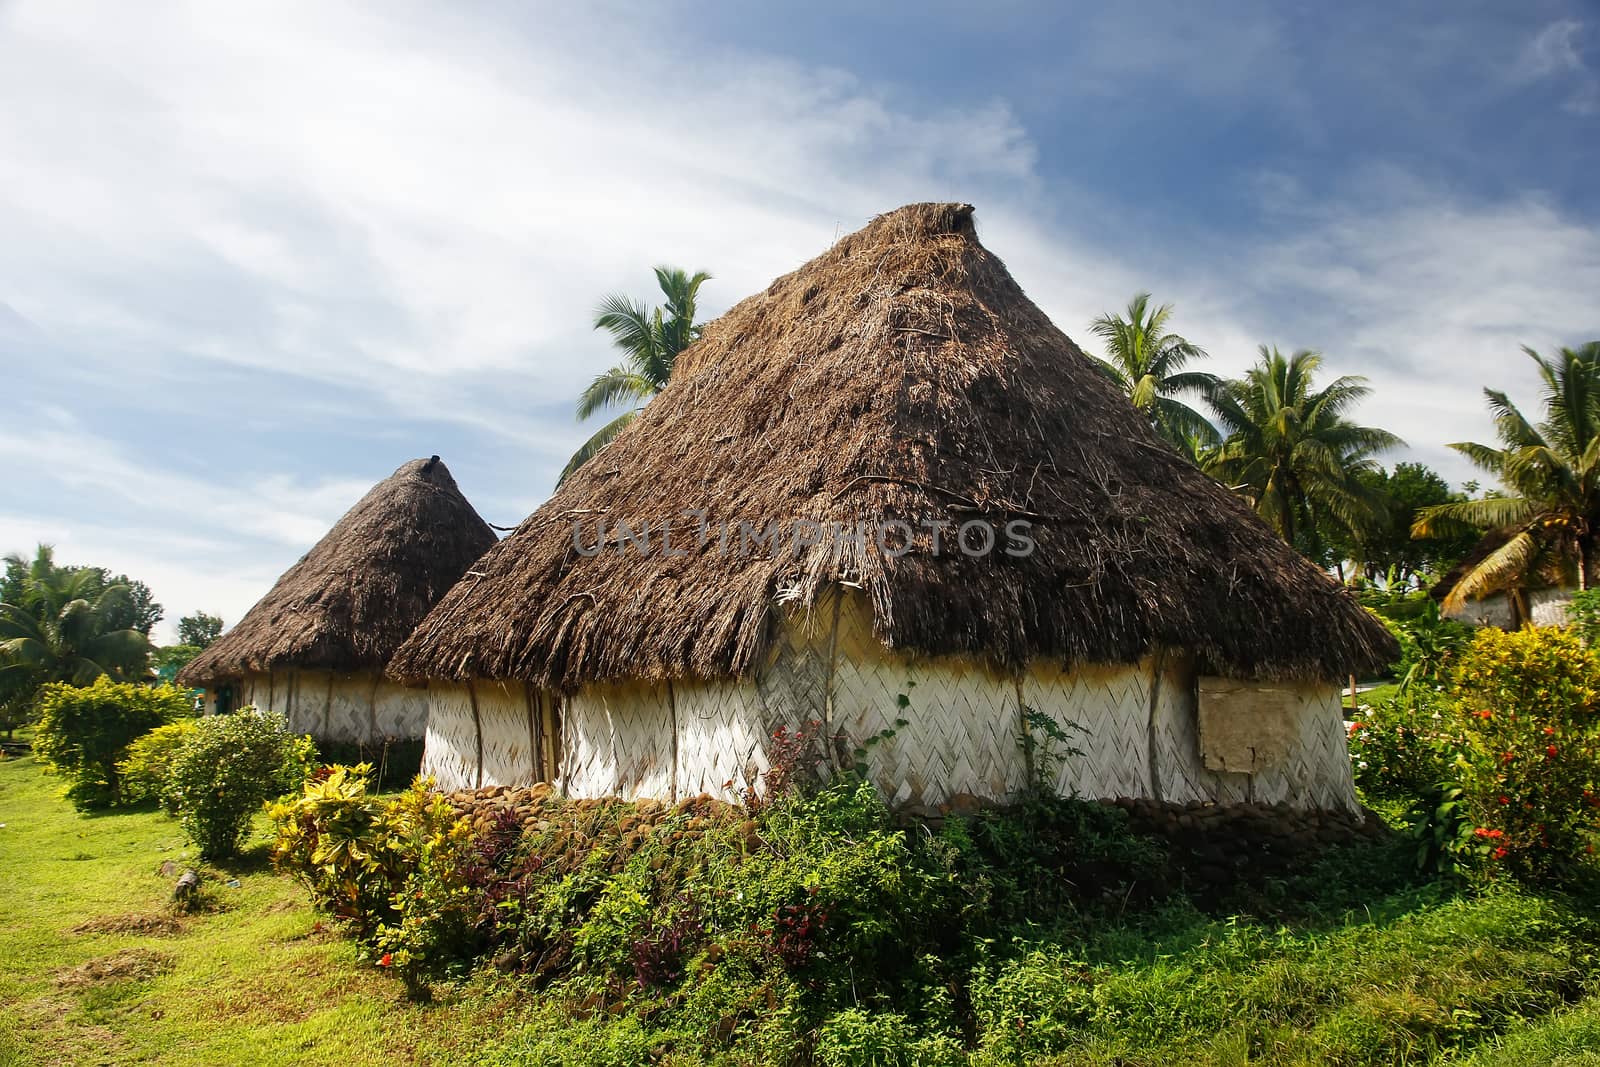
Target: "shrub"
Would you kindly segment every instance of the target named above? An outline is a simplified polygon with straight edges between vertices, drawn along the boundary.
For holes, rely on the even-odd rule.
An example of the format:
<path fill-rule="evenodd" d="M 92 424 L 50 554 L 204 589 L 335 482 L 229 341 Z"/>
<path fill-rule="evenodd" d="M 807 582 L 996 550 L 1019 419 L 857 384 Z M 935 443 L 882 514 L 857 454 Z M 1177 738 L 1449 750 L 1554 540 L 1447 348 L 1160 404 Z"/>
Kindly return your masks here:
<path fill-rule="evenodd" d="M 1440 783 L 1457 778 L 1457 763 L 1467 743 L 1464 725 L 1452 700 L 1430 689 L 1415 688 L 1398 697 L 1362 709 L 1350 728 L 1348 743 L 1355 781 L 1366 798 L 1411 801 L 1428 793 Z"/>
<path fill-rule="evenodd" d="M 965 1065 L 967 1058 L 959 1043 L 945 1035 L 923 1036 L 918 1026 L 905 1016 L 890 1012 L 871 1012 L 858 1008 L 850 1008 L 829 1016 L 817 1032 L 816 1058 L 819 1067 L 935 1067 Z"/>
<path fill-rule="evenodd" d="M 207 717 L 197 721 L 193 735 L 174 757 L 166 797 L 179 813 L 180 822 L 205 859 L 218 859 L 233 856 L 252 815 L 268 800 L 300 785 L 310 773 L 316 752 L 309 738 L 290 733 L 282 716 L 247 707 L 233 714 Z"/>
<path fill-rule="evenodd" d="M 1600 653 L 1585 647 L 1575 634 L 1555 628 L 1529 628 L 1512 634 L 1487 628 L 1477 636 L 1455 672 L 1455 696 L 1467 743 L 1460 770 L 1463 798 L 1476 824 L 1474 834 L 1491 870 L 1504 869 L 1522 877 L 1558 878 L 1589 862 L 1600 833 Z"/>
<path fill-rule="evenodd" d="M 125 760 L 131 743 L 155 728 L 193 713 L 189 693 L 170 686 L 153 687 L 115 682 L 104 676 L 85 688 L 53 683 L 40 690 L 41 718 L 35 740 L 35 751 L 55 768 L 73 779 L 66 796 L 80 810 L 111 807 L 123 801 L 122 776 L 119 765 Z"/>
<path fill-rule="evenodd" d="M 131 804 L 158 801 L 172 814 L 177 815 L 177 807 L 167 792 L 172 766 L 178 752 L 195 734 L 197 727 L 195 719 L 180 719 L 155 728 L 137 739 L 128 747 L 127 756 L 118 766 L 122 784 L 123 802 Z"/>
<path fill-rule="evenodd" d="M 275 865 L 300 879 L 310 889 L 313 905 L 353 924 L 360 935 L 372 934 L 387 911 L 413 860 L 402 841 L 396 840 L 383 820 L 390 804 L 367 793 L 370 765 L 334 766 L 309 778 L 300 796 L 280 801 L 268 810 L 276 833 L 272 854 Z"/>
<path fill-rule="evenodd" d="M 1600 638 L 1600 589 L 1591 589 L 1575 593 L 1569 602 L 1567 616 L 1569 629 L 1587 646 L 1593 647 Z"/>
<path fill-rule="evenodd" d="M 1417 686 L 1435 686 L 1443 680 L 1452 666 L 1473 638 L 1474 629 L 1468 625 L 1442 617 L 1436 604 L 1428 599 L 1423 610 L 1411 618 L 1387 622 L 1401 646 L 1401 658 L 1393 667 L 1400 689 L 1409 690 Z"/>

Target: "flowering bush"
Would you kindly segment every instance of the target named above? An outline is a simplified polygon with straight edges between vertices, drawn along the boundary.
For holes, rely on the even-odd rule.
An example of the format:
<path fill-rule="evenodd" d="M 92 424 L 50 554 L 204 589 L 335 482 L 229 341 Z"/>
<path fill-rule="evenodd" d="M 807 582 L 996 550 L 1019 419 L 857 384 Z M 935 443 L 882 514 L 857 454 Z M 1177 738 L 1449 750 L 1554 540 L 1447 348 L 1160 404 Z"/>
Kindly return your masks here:
<path fill-rule="evenodd" d="M 310 774 L 316 751 L 309 738 L 290 733 L 282 716 L 247 707 L 233 714 L 206 717 L 196 721 L 194 732 L 174 756 L 165 796 L 177 811 L 183 827 L 207 860 L 233 856 L 251 817 L 272 798 L 299 787 Z"/>
<path fill-rule="evenodd" d="M 1369 799 L 1410 800 L 1424 796 L 1441 782 L 1456 778 L 1456 763 L 1467 741 L 1453 702 L 1432 690 L 1418 689 L 1359 711 L 1360 717 L 1351 724 L 1348 740 L 1356 784 Z"/>
<path fill-rule="evenodd" d="M 1464 798 L 1476 824 L 1474 846 L 1491 870 L 1505 870 L 1524 877 L 1554 877 L 1591 858 L 1600 828 L 1600 656 L 1573 635 L 1555 628 L 1527 629 L 1512 633 L 1486 628 L 1477 636 L 1459 664 L 1453 684 L 1456 707 L 1467 743 L 1459 768 Z"/>

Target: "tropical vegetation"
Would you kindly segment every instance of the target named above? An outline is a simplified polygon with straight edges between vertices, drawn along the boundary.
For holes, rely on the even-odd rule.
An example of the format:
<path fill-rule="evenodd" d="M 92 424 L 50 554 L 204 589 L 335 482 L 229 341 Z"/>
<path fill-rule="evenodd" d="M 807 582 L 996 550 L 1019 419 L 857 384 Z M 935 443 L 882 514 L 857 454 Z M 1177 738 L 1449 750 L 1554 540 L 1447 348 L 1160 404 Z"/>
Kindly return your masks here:
<path fill-rule="evenodd" d="M 1286 357 L 1276 348 L 1262 345 L 1258 361 L 1241 380 L 1224 381 L 1207 399 L 1227 437 L 1207 459 L 1206 470 L 1250 499 L 1261 516 L 1288 541 L 1313 559 L 1326 563 L 1331 529 L 1354 541 L 1386 518 L 1387 503 L 1361 476 L 1377 471 L 1375 455 L 1404 443 L 1391 432 L 1350 422 L 1347 416 L 1354 405 L 1371 392 L 1362 377 L 1340 376 L 1318 388 L 1314 380 L 1323 363 L 1320 354 L 1302 349 Z"/>
<path fill-rule="evenodd" d="M 562 481 L 601 450 L 636 418 L 640 408 L 668 384 L 677 356 L 700 336 L 701 325 L 696 322 L 698 292 L 711 275 L 702 271 L 691 274 L 675 267 L 659 266 L 653 271 L 666 303 L 651 309 L 623 294 L 606 295 L 595 312 L 594 327 L 610 334 L 615 347 L 621 352 L 623 361 L 596 377 L 578 398 L 577 415 L 579 422 L 617 408 L 625 409 L 598 430 L 576 451 L 560 475 Z"/>
<path fill-rule="evenodd" d="M 1488 593 L 1508 591 L 1520 602 L 1522 618 L 1529 617 L 1523 591 L 1535 577 L 1587 589 L 1600 519 L 1600 342 L 1591 342 L 1576 349 L 1563 348 L 1556 357 L 1544 357 L 1529 347 L 1523 349 L 1538 369 L 1542 418 L 1530 420 L 1502 390 L 1484 389 L 1500 446 L 1458 442 L 1450 446 L 1505 485 L 1506 493 L 1435 505 L 1422 511 L 1414 528 L 1418 535 L 1453 531 L 1464 525 L 1495 530 L 1497 544 L 1467 569 L 1448 592 L 1447 609 Z"/>
<path fill-rule="evenodd" d="M 1137 409 L 1147 414 L 1158 433 L 1175 446 L 1189 453 L 1217 444 L 1217 429 L 1201 414 L 1178 397 L 1184 394 L 1206 396 L 1218 386 L 1218 379 L 1211 374 L 1184 369 L 1188 364 L 1207 358 L 1203 349 L 1167 329 L 1174 309 L 1170 303 L 1152 307 L 1150 293 L 1141 291 L 1131 299 L 1124 313 L 1105 314 L 1092 321 L 1091 329 L 1104 343 L 1106 355 L 1096 365 L 1115 382 Z"/>

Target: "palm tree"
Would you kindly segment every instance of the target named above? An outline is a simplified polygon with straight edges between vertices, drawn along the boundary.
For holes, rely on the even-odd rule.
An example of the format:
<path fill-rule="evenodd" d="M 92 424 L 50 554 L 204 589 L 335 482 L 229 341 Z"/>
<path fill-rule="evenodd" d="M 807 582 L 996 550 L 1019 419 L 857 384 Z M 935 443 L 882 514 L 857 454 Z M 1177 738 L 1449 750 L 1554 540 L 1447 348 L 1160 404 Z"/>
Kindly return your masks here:
<path fill-rule="evenodd" d="M 1506 495 L 1437 505 L 1421 512 L 1413 530 L 1416 536 L 1429 536 L 1469 525 L 1497 530 L 1501 544 L 1466 571 L 1446 596 L 1445 611 L 1457 610 L 1466 599 L 1502 590 L 1518 591 L 1534 574 L 1554 569 L 1574 574 L 1578 588 L 1587 589 L 1588 562 L 1600 524 L 1600 340 L 1547 359 L 1529 347 L 1522 350 L 1536 363 L 1543 387 L 1544 420 L 1534 425 L 1502 391 L 1484 390 L 1502 448 L 1465 441 L 1450 446 L 1499 479 L 1510 492 Z"/>
<path fill-rule="evenodd" d="M 144 676 L 150 648 L 148 637 L 137 629 L 110 628 L 110 620 L 128 616 L 133 594 L 127 583 L 105 584 L 104 575 L 95 568 L 64 568 L 56 566 L 50 546 L 41 545 L 32 561 L 9 555 L 6 563 L 23 572 L 15 602 L 0 603 L 0 672 L 7 680 L 6 691 L 18 688 L 18 677 L 36 684 L 59 681 L 83 686 L 104 673 L 120 681 Z"/>
<path fill-rule="evenodd" d="M 1362 377 L 1342 376 L 1316 391 L 1312 380 L 1322 361 L 1319 354 L 1305 349 L 1286 357 L 1275 348 L 1262 345 L 1259 362 L 1241 380 L 1221 382 L 1207 398 L 1227 436 L 1207 462 L 1207 471 L 1250 498 L 1258 513 L 1290 543 L 1315 560 L 1325 553 L 1322 532 L 1332 526 L 1356 536 L 1385 513 L 1382 498 L 1363 484 L 1360 475 L 1377 469 L 1373 454 L 1404 443 L 1388 431 L 1354 424 L 1345 418 L 1346 411 L 1370 392 Z"/>
<path fill-rule="evenodd" d="M 1125 315 L 1109 314 L 1095 319 L 1090 327 L 1105 343 L 1107 357 L 1097 361 L 1104 373 L 1112 379 L 1138 409 L 1145 412 L 1158 432 L 1187 455 L 1194 455 L 1197 446 L 1213 446 L 1219 438 L 1214 427 L 1198 412 L 1173 396 L 1186 391 L 1204 395 L 1218 384 L 1214 374 L 1182 370 L 1191 361 L 1207 358 L 1205 351 L 1178 335 L 1165 331 L 1173 309 L 1169 304 L 1150 309 L 1150 293 L 1140 291 L 1128 304 Z"/>
<path fill-rule="evenodd" d="M 651 311 L 642 301 L 636 303 L 623 294 L 610 294 L 598 306 L 594 326 L 611 334 L 615 346 L 623 352 L 623 362 L 597 377 L 581 394 L 577 407 L 577 420 L 584 421 L 605 410 L 623 406 L 628 409 L 601 428 L 575 453 L 559 477 L 558 484 L 611 441 L 636 418 L 639 410 L 668 383 L 677 356 L 700 336 L 701 325 L 695 323 L 697 291 L 712 276 L 703 271 L 690 275 L 679 269 L 662 266 L 653 271 L 667 302 Z"/>

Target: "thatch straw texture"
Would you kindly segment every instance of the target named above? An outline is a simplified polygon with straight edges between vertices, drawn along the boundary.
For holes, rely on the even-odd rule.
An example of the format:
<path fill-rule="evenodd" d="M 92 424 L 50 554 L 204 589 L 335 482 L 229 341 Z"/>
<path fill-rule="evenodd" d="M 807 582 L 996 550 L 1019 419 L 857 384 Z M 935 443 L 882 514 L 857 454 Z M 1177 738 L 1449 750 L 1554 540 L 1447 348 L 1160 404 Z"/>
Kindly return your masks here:
<path fill-rule="evenodd" d="M 372 489 L 233 626 L 180 673 L 182 684 L 203 687 L 219 680 L 288 667 L 336 671 L 381 670 L 397 647 L 444 594 L 497 539 L 463 496 L 445 465 L 435 457 L 410 461 Z"/>
<path fill-rule="evenodd" d="M 1393 640 L 1339 586 L 1278 539 L 1248 507 L 1164 445 L 1135 410 L 1024 294 L 1000 261 L 978 242 L 968 204 L 919 204 L 888 213 L 716 320 L 679 360 L 670 384 L 614 443 L 578 471 L 435 608 L 391 661 L 391 673 L 404 679 L 522 679 L 565 690 L 604 679 L 712 678 L 750 673 L 772 637 L 777 610 L 805 610 L 831 582 L 859 584 L 871 601 L 876 635 L 886 646 L 934 654 L 969 654 L 1011 671 L 1037 656 L 1062 663 L 1136 663 L 1156 646 L 1192 650 L 1209 669 L 1239 677 L 1335 679 L 1394 659 Z M 836 530 L 794 554 L 796 524 L 962 521 L 1030 521 L 1036 550 L 1022 559 L 996 551 L 981 559 L 932 547 L 933 533 L 920 529 L 910 553 L 895 559 L 873 542 Z M 674 524 L 676 556 L 612 544 L 593 557 L 575 550 L 574 522 L 583 521 L 577 543 L 592 549 L 599 519 Z M 779 551 L 723 551 L 716 530 L 772 520 L 780 526 Z M 704 512 L 713 536 L 701 544 L 691 512 Z"/>

